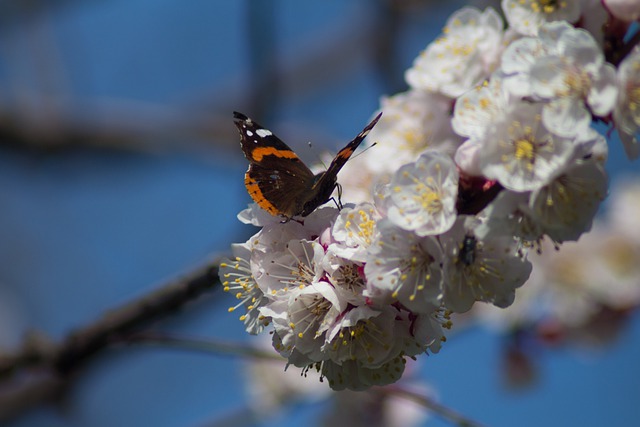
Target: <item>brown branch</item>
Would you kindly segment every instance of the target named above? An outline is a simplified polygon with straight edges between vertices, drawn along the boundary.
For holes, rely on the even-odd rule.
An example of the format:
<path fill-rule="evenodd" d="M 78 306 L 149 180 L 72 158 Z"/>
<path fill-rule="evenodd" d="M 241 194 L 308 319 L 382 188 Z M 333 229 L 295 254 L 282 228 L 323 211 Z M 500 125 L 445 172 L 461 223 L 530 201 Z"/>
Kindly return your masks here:
<path fill-rule="evenodd" d="M 34 149 L 40 151 L 52 151 L 77 147 L 89 147 L 148 152 L 205 150 L 222 146 L 235 147 L 237 132 L 230 122 L 230 113 L 224 115 L 194 107 L 183 109 L 160 105 L 123 100 L 96 100 L 86 104 L 63 105 L 55 99 L 45 98 L 41 101 L 47 108 L 21 108 L 6 102 L 0 103 L 0 145 Z"/>
<path fill-rule="evenodd" d="M 138 332 L 152 323 L 174 313 L 186 304 L 211 291 L 218 282 L 218 265 L 209 264 L 191 273 L 104 315 L 92 324 L 74 331 L 59 343 L 31 339 L 26 342 L 22 349 L 14 354 L 0 357 L 0 421 L 10 418 L 31 406 L 58 398 L 69 384 L 78 371 L 97 356 L 126 337 Z"/>

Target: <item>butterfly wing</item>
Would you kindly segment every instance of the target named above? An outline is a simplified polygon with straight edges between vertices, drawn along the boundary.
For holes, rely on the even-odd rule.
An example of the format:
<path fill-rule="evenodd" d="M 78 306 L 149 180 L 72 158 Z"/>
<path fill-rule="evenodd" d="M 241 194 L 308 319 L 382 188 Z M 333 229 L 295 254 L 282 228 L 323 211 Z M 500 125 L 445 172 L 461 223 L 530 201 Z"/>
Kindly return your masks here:
<path fill-rule="evenodd" d="M 306 202 L 304 204 L 300 213 L 303 217 L 313 212 L 319 206 L 330 200 L 332 194 L 337 184 L 337 174 L 346 163 L 354 152 L 378 121 L 383 113 L 379 113 L 356 137 L 337 153 L 326 172 L 322 172 L 314 177 L 314 182 L 309 190 Z"/>
<path fill-rule="evenodd" d="M 337 177 L 337 174 L 350 158 L 353 153 L 366 137 L 371 130 L 378 122 L 383 112 L 381 112 L 350 142 L 342 149 L 337 154 L 326 171 L 324 176 L 332 176 Z"/>
<path fill-rule="evenodd" d="M 295 215 L 299 214 L 305 202 L 309 188 L 314 179 L 314 175 L 311 171 L 286 144 L 270 131 L 241 113 L 234 112 L 234 121 L 241 136 L 241 147 L 250 164 L 245 176 L 245 185 L 252 199 L 260 206 L 273 215 L 282 215 L 290 218 Z"/>

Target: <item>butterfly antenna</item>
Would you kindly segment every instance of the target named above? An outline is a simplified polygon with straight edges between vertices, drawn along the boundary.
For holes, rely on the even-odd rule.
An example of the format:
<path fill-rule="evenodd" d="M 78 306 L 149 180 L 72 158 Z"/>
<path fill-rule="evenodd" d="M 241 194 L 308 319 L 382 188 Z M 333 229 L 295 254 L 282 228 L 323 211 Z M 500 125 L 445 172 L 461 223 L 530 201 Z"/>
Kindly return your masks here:
<path fill-rule="evenodd" d="M 319 161 L 319 163 L 324 167 L 322 168 L 326 170 L 328 168 L 327 166 L 322 159 L 322 157 L 317 151 L 316 153 L 312 142 L 308 140 L 307 144 L 309 148 L 313 151 L 314 151 L 315 156 Z"/>
<path fill-rule="evenodd" d="M 377 142 L 375 142 L 369 146 L 365 148 L 361 151 L 359 153 L 355 154 L 350 158 L 353 159 L 354 159 L 365 153 L 367 151 L 377 145 Z"/>

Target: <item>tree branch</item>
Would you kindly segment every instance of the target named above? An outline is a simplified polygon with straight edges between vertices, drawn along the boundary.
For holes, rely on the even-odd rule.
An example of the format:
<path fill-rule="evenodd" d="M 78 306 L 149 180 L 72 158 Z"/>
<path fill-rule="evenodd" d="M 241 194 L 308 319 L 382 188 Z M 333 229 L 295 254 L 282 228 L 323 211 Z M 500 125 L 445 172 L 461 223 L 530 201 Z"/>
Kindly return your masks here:
<path fill-rule="evenodd" d="M 401 397 L 412 401 L 426 408 L 439 417 L 453 423 L 458 426 L 463 427 L 483 427 L 483 425 L 476 421 L 466 417 L 447 407 L 438 403 L 429 397 L 405 387 L 394 385 L 383 387 L 375 390 L 380 393 L 384 393 Z"/>
<path fill-rule="evenodd" d="M 53 343 L 39 339 L 29 339 L 21 349 L 12 355 L 0 356 L 0 420 L 7 420 L 33 405 L 58 398 L 79 370 L 105 350 L 156 321 L 174 313 L 186 304 L 211 291 L 219 283 L 217 264 L 208 264 L 158 289 L 104 315 L 92 324 L 74 331 L 59 343 Z"/>

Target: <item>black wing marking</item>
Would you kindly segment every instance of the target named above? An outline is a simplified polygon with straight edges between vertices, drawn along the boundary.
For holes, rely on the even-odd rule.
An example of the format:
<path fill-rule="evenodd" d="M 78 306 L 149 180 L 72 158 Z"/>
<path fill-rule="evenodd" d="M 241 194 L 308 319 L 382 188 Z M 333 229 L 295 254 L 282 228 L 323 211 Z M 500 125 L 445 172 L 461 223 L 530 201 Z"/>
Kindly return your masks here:
<path fill-rule="evenodd" d="M 266 168 L 271 167 L 276 167 L 280 170 L 285 170 L 302 180 L 312 180 L 313 174 L 309 168 L 302 162 L 291 148 L 273 133 L 245 115 L 238 112 L 234 112 L 234 122 L 239 131 L 241 138 L 241 146 L 246 158 L 253 164 L 259 164 Z M 268 148 L 269 146 L 275 150 L 273 153 L 264 155 L 257 160 L 253 154 L 257 148 Z M 280 156 L 287 153 L 287 157 Z"/>

